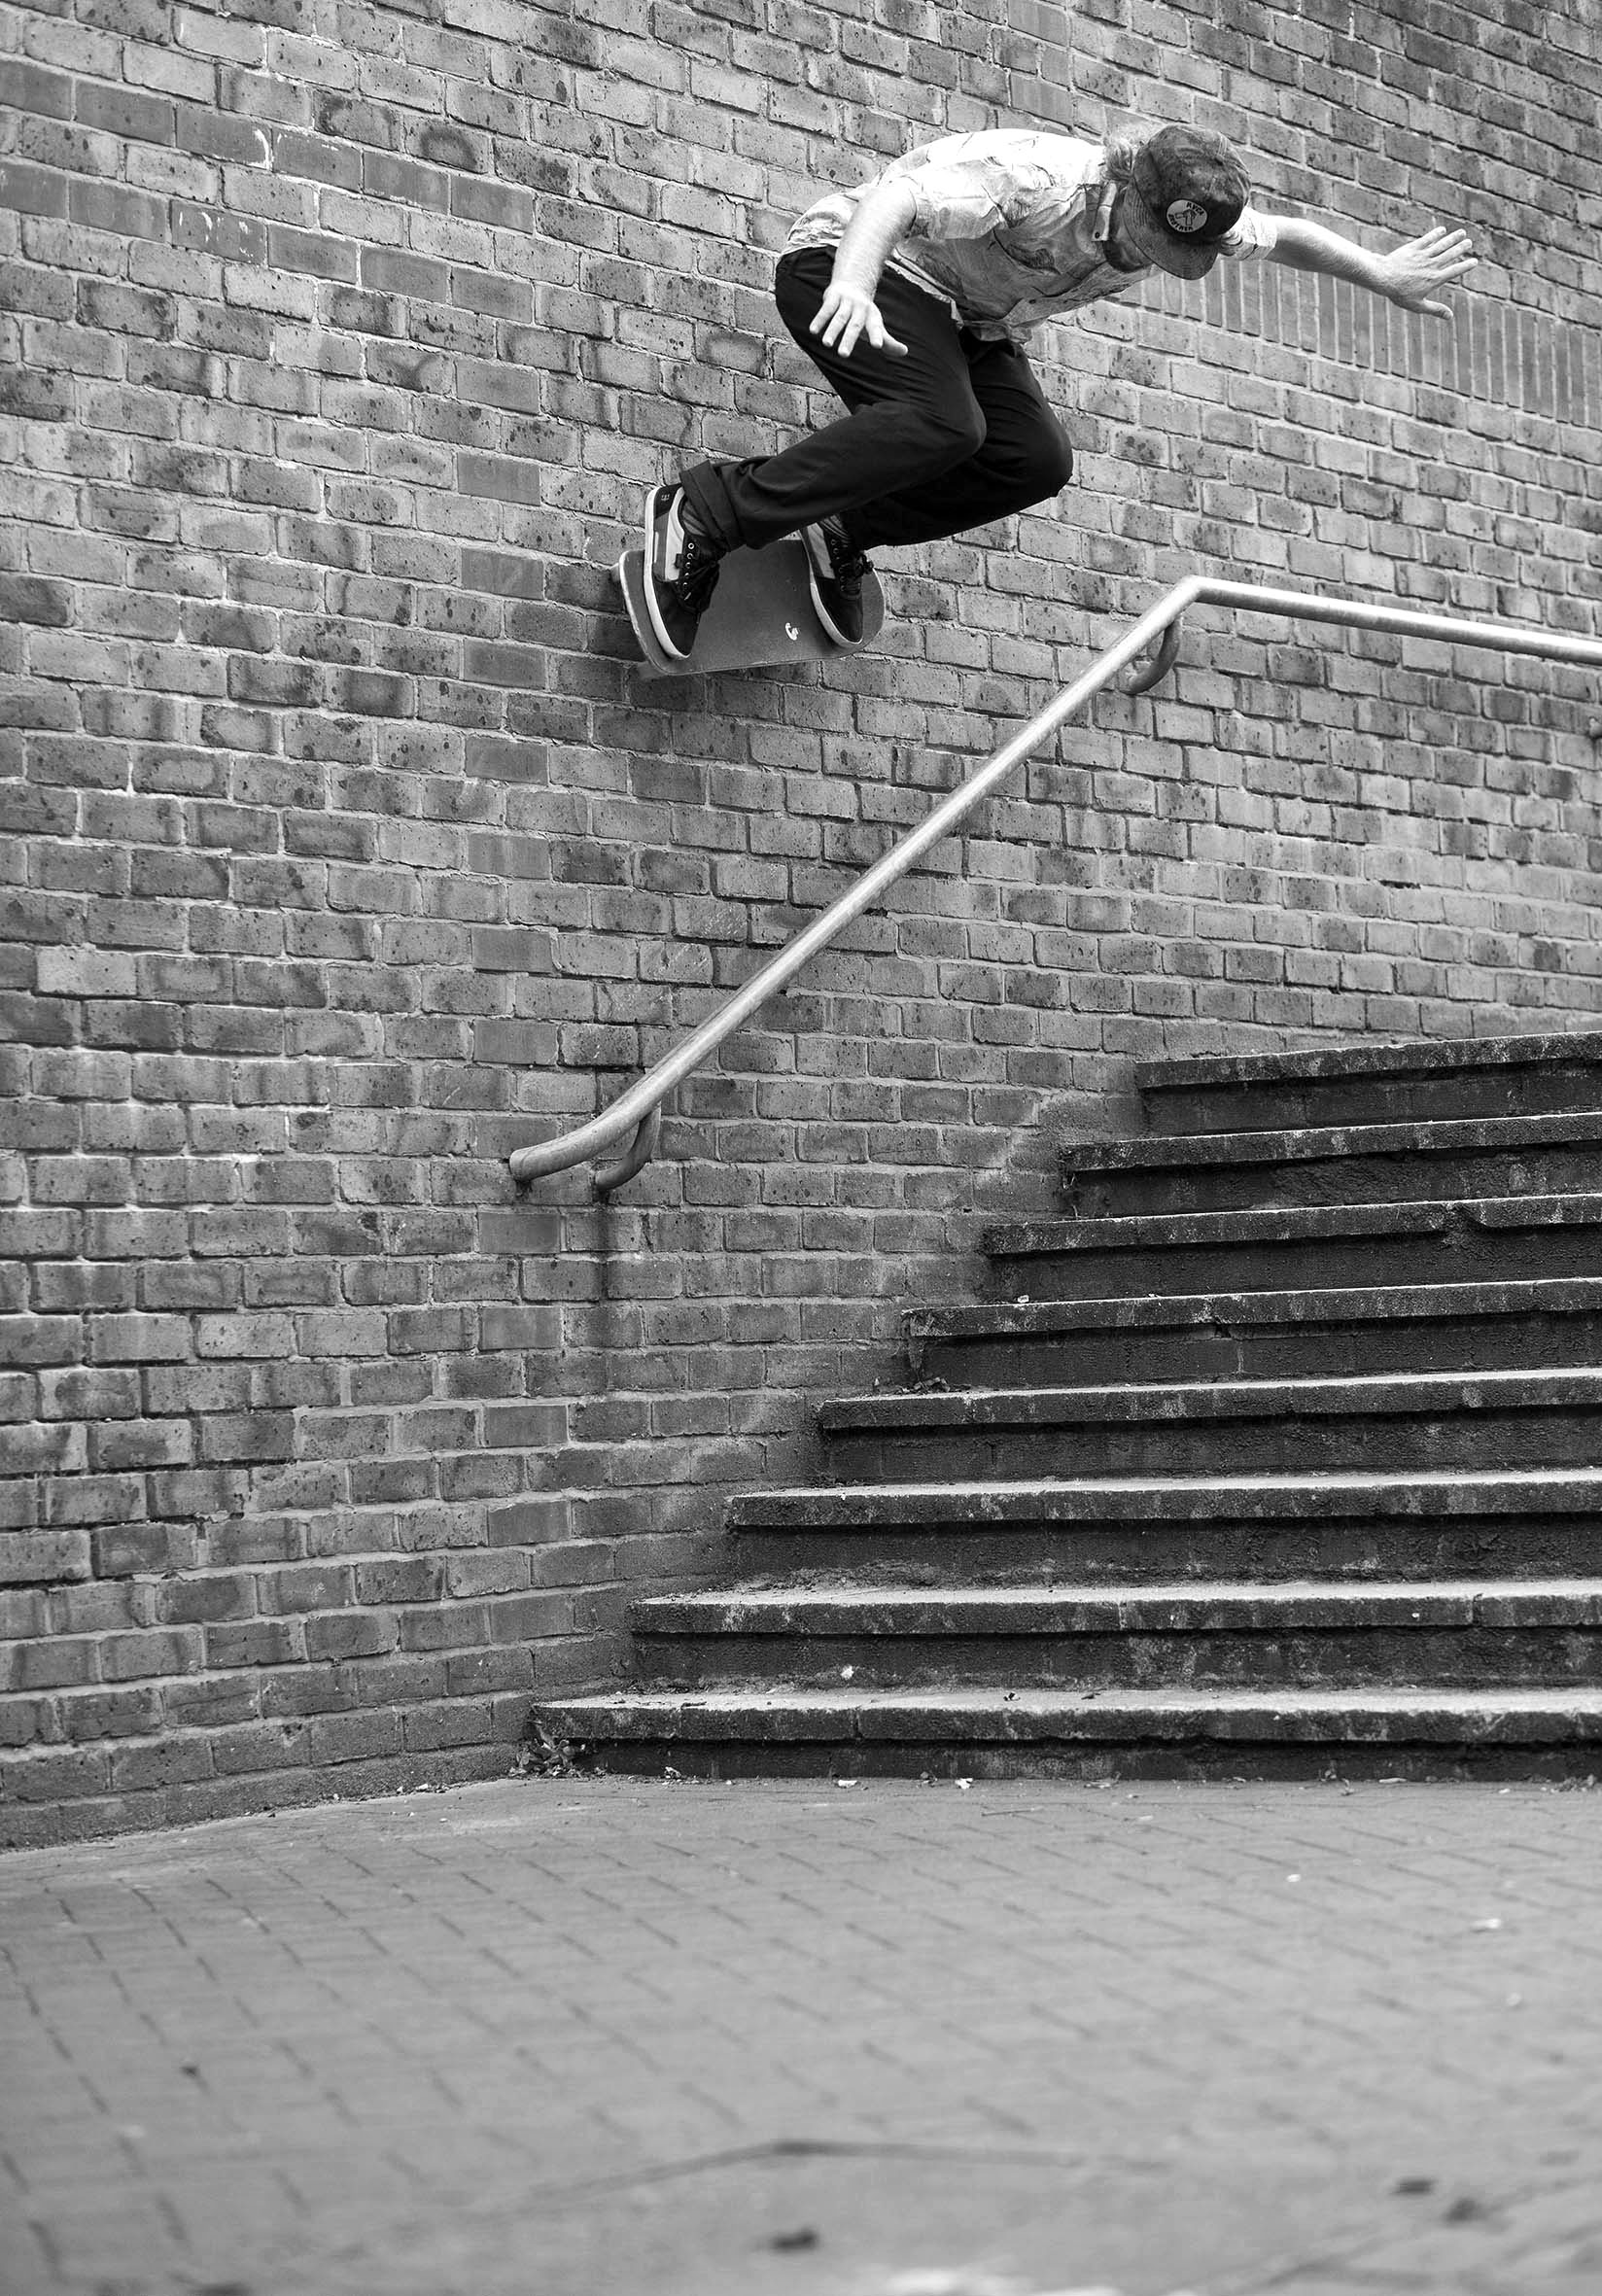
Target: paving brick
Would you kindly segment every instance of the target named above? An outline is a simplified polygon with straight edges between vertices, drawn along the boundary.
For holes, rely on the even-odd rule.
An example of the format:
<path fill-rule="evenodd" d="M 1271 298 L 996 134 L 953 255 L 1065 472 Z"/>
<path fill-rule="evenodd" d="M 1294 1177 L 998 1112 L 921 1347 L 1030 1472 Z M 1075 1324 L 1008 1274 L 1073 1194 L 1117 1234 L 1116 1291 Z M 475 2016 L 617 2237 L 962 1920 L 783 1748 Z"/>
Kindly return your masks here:
<path fill-rule="evenodd" d="M 915 2275 L 957 2290 L 1058 2288 L 1065 2255 L 1105 2289 L 1370 2285 L 1376 2290 L 1583 2280 L 1596 2208 L 1582 2168 L 1597 2139 L 1585 2067 L 1593 1826 L 1585 1792 L 1373 1786 L 1065 1788 L 894 1784 L 717 1788 L 535 1778 L 263 1820 L 243 1815 L 263 1792 L 293 1801 L 294 1775 L 237 1766 L 226 1777 L 122 1746 L 78 1774 L 91 1798 L 121 1768 L 127 1807 L 234 1815 L 228 1826 L 14 1855 L 0 1872 L 8 1971 L 18 1992 L 2 2133 L 27 2196 L 15 2232 L 37 2288 L 272 2272 L 290 2292 L 526 2286 L 528 2254 L 583 2296 L 624 2281 L 714 2296 L 785 2282 L 895 2296 Z M 476 1754 L 396 1752 L 388 1715 L 310 1722 L 341 1783 L 442 1786 Z M 270 1759 L 270 1739 L 237 1734 L 236 1757 Z"/>

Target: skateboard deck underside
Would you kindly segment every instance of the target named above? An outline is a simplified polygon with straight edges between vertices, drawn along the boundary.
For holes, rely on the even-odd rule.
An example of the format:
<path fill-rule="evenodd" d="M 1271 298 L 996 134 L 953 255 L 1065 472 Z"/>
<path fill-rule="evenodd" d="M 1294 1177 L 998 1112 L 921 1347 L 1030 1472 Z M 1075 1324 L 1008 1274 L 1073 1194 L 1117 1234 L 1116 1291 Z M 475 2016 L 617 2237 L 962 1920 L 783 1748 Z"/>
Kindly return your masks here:
<path fill-rule="evenodd" d="M 742 548 L 731 552 L 721 562 L 718 583 L 701 624 L 690 659 L 679 662 L 663 652 L 652 626 L 644 594 L 643 551 L 637 546 L 624 552 L 618 572 L 632 626 L 647 666 L 646 678 L 693 676 L 843 657 L 858 649 L 838 647 L 823 632 L 811 599 L 805 548 L 798 539 L 785 539 L 759 552 Z M 864 644 L 878 635 L 885 618 L 884 595 L 871 573 L 863 582 Z"/>

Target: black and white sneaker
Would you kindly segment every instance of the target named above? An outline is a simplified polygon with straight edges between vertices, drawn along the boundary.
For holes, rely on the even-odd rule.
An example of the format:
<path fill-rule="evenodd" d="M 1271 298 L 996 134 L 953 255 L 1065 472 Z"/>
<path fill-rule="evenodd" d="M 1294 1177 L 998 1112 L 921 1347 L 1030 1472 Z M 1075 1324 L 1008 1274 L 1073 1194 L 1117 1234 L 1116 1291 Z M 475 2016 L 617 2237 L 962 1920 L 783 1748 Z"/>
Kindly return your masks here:
<path fill-rule="evenodd" d="M 656 488 L 647 501 L 644 556 L 644 589 L 651 623 L 660 646 L 674 660 L 687 660 L 693 648 L 698 627 L 717 581 L 721 551 L 700 528 L 684 521 L 685 495 L 681 486 L 666 485 Z"/>
<path fill-rule="evenodd" d="M 830 517 L 802 529 L 802 539 L 807 552 L 811 594 L 820 622 L 827 636 L 840 646 L 853 649 L 862 644 L 864 631 L 863 577 L 871 569 L 871 560 L 853 543 L 839 518 Z"/>

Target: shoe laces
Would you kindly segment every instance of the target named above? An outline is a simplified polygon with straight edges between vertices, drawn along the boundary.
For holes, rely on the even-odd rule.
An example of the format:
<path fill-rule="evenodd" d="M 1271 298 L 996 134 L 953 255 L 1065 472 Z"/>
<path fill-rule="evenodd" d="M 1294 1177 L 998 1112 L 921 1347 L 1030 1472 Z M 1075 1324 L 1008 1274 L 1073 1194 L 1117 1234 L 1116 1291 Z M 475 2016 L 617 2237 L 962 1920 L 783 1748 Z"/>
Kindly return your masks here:
<path fill-rule="evenodd" d="M 703 610 L 716 583 L 721 553 L 681 518 L 679 522 L 680 549 L 672 586 L 686 609 L 696 614 Z"/>
<path fill-rule="evenodd" d="M 690 610 L 698 612 L 703 609 L 717 581 L 721 554 L 686 535 L 676 587 L 682 602 Z"/>
<path fill-rule="evenodd" d="M 820 525 L 834 578 L 844 588 L 851 590 L 859 589 L 863 575 L 870 571 L 871 563 L 867 555 L 854 545 L 843 525 L 831 520 L 824 520 Z"/>

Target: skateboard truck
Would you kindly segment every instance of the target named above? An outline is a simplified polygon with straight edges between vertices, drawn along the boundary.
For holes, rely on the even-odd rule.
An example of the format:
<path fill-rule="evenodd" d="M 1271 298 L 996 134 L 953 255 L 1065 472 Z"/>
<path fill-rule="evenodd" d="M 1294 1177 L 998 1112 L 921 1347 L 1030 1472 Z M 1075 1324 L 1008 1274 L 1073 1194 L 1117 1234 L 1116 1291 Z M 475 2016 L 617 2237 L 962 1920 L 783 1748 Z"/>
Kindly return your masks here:
<path fill-rule="evenodd" d="M 1132 696 L 1141 694 L 1156 686 L 1167 674 L 1173 665 L 1178 653 L 1181 636 L 1181 620 L 1177 616 L 1166 626 L 1156 648 L 1144 664 L 1132 667 L 1124 678 L 1124 690 Z"/>

